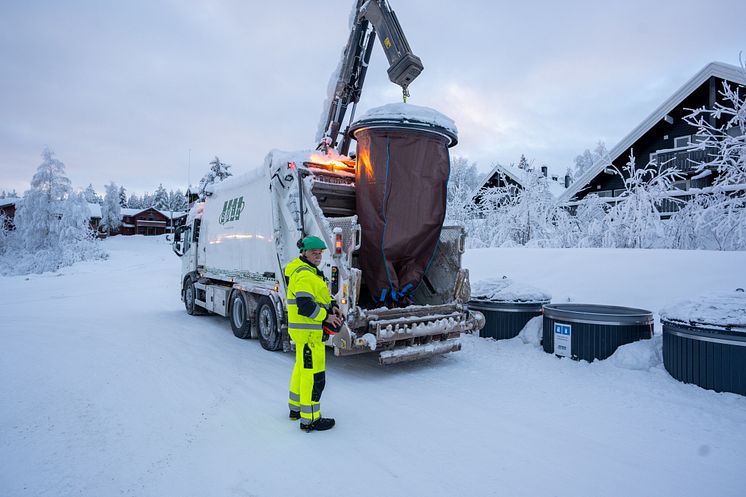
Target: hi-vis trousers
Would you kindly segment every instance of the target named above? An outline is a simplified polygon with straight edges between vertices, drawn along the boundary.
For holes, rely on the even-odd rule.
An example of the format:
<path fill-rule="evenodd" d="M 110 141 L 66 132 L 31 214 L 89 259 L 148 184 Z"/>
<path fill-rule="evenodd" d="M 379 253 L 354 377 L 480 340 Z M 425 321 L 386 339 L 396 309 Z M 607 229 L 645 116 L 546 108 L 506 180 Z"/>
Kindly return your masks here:
<path fill-rule="evenodd" d="M 290 382 L 289 397 L 289 407 L 291 411 L 300 412 L 300 424 L 307 425 L 320 417 L 320 398 L 325 386 L 325 346 L 322 340 L 323 334 L 322 330 L 303 330 L 289 329 L 290 338 L 296 343 L 296 359 Z"/>

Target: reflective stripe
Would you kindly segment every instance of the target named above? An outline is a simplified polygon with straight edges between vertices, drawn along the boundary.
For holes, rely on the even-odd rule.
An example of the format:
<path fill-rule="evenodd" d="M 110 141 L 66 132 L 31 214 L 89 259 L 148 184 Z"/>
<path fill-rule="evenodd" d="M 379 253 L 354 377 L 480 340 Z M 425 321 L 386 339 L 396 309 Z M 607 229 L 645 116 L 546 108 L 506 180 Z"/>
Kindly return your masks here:
<path fill-rule="evenodd" d="M 313 299 L 314 299 L 314 295 L 308 292 L 307 292 L 300 291 L 295 293 L 296 297 L 296 298 L 301 297 L 307 297 Z"/>
<path fill-rule="evenodd" d="M 290 393 L 289 391 L 289 400 L 293 401 L 300 402 L 300 395 L 295 393 L 291 391 Z"/>
<path fill-rule="evenodd" d="M 298 409 L 298 405 L 292 404 L 293 403 L 289 403 L 288 405 L 291 411 L 294 412 L 299 413 Z"/>
<path fill-rule="evenodd" d="M 293 272 L 297 273 L 303 271 L 312 271 L 312 269 L 310 267 L 306 266 L 302 266 L 300 267 Z"/>
<path fill-rule="evenodd" d="M 302 425 L 307 425 L 311 424 L 312 420 L 309 418 L 304 418 L 302 417 L 300 421 Z"/>
<path fill-rule="evenodd" d="M 314 411 L 314 410 L 313 406 L 303 405 L 301 405 L 300 408 L 302 413 L 313 413 Z"/>
<path fill-rule="evenodd" d="M 290 329 L 313 330 L 322 330 L 323 328 L 321 324 L 316 324 L 296 323 L 288 323 L 288 328 Z"/>
<path fill-rule="evenodd" d="M 309 317 L 310 319 L 314 319 L 319 315 L 321 311 L 321 307 L 320 307 L 317 305 L 316 305 L 314 310 L 310 316 Z"/>
<path fill-rule="evenodd" d="M 296 304 L 296 299 L 287 299 L 287 304 L 289 305 Z"/>

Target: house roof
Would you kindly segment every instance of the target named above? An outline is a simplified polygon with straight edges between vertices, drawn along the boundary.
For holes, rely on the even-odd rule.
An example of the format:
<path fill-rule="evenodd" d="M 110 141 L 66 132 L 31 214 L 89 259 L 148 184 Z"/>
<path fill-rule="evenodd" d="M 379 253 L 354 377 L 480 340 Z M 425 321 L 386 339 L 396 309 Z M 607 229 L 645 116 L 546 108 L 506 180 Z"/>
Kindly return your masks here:
<path fill-rule="evenodd" d="M 609 153 L 607 157 L 600 159 L 589 168 L 558 197 L 562 201 L 567 201 L 573 197 L 605 168 L 609 162 L 615 160 L 655 125 L 659 122 L 674 109 L 688 96 L 711 77 L 716 77 L 746 86 L 746 72 L 743 68 L 720 62 L 713 62 L 708 64 L 688 81 L 617 144 Z"/>
<path fill-rule="evenodd" d="M 525 171 L 511 166 L 505 166 L 497 163 L 490 172 L 484 179 L 480 185 L 475 189 L 472 195 L 472 198 L 476 197 L 481 190 L 486 187 L 487 183 L 493 178 L 495 174 L 503 174 L 508 177 L 522 187 L 524 187 L 524 182 L 521 178 L 525 175 Z M 565 190 L 564 184 L 547 177 L 547 182 L 550 193 L 556 198 L 560 196 Z"/>
<path fill-rule="evenodd" d="M 19 199 L 20 198 L 13 197 L 10 197 L 6 198 L 0 199 L 0 207 L 3 207 L 16 204 L 16 203 Z"/>
<path fill-rule="evenodd" d="M 514 181 L 523 188 L 523 182 L 520 178 L 521 174 L 521 170 L 513 168 L 510 166 L 506 166 L 496 163 L 492 170 L 487 174 L 482 182 L 475 190 L 475 195 L 481 190 L 486 187 L 487 183 L 497 174 L 502 174 L 508 177 Z"/>

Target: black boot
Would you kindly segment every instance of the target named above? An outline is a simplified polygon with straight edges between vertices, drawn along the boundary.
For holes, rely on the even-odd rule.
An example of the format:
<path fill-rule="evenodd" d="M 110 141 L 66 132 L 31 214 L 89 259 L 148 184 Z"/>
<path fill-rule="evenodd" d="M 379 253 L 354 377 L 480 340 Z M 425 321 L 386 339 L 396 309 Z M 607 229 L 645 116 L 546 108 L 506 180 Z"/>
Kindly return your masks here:
<path fill-rule="evenodd" d="M 300 415 L 300 411 L 289 410 L 289 419 L 292 420 L 299 420 L 301 416 Z"/>
<path fill-rule="evenodd" d="M 300 424 L 300 428 L 306 432 L 315 431 L 323 431 L 331 429 L 335 424 L 335 420 L 332 418 L 322 418 L 320 417 L 315 420 L 309 424 Z"/>

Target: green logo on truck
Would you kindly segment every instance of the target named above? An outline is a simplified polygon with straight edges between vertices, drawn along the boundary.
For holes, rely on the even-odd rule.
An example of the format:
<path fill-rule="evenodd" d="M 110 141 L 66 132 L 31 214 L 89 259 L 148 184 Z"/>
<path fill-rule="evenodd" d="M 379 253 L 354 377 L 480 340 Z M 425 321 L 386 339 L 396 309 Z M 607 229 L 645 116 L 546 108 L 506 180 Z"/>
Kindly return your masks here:
<path fill-rule="evenodd" d="M 245 204 L 242 196 L 235 198 L 231 199 L 225 202 L 218 222 L 222 225 L 229 222 L 238 220 L 244 208 Z"/>

